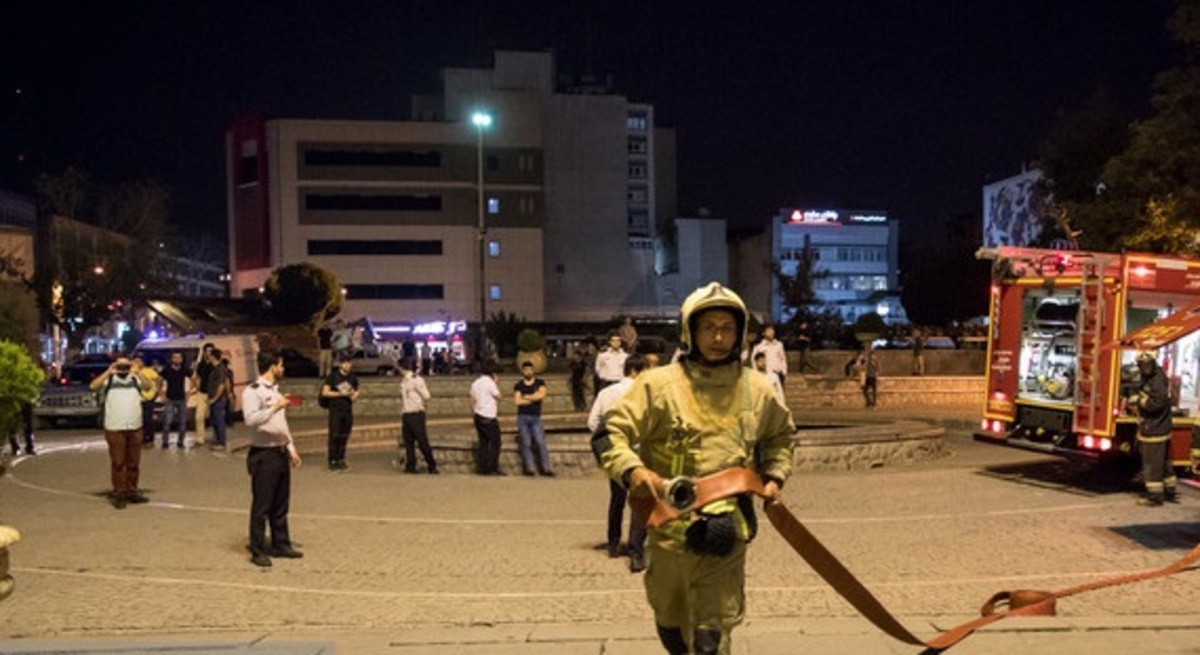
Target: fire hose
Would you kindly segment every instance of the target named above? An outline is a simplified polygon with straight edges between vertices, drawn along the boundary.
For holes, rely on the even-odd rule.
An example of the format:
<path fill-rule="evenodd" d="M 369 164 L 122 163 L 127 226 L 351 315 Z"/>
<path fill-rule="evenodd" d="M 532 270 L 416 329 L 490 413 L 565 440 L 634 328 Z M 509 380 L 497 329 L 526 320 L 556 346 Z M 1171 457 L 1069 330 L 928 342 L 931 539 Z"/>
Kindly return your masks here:
<path fill-rule="evenodd" d="M 983 604 L 980 617 L 945 631 L 931 639 L 923 640 L 907 629 L 802 523 L 782 502 L 768 502 L 764 510 L 770 522 L 787 543 L 829 584 L 864 617 L 888 635 L 902 642 L 938 651 L 951 647 L 980 628 L 1010 616 L 1056 615 L 1056 600 L 1088 591 L 1166 576 L 1185 570 L 1200 560 L 1200 544 L 1167 567 L 1095 581 L 1056 591 L 1018 590 L 997 592 Z M 638 504 L 641 515 L 648 516 L 647 526 L 653 528 L 718 500 L 748 493 L 764 497 L 763 483 L 755 472 L 745 468 L 732 468 L 701 478 L 681 477 L 666 481 L 656 498 L 631 495 L 631 503 Z"/>

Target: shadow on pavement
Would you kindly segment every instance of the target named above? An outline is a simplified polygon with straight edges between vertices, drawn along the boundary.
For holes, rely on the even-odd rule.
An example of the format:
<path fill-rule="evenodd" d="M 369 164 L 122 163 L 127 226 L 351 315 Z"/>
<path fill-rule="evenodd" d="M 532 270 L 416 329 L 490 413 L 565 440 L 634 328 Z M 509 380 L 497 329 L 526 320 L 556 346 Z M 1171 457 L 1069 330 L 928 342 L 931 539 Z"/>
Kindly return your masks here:
<path fill-rule="evenodd" d="M 1171 522 L 1165 523 L 1140 524 L 1121 526 L 1115 526 L 1108 529 L 1114 533 L 1132 541 L 1150 550 L 1190 550 L 1200 542 L 1200 523 L 1192 522 Z"/>
<path fill-rule="evenodd" d="M 1130 472 L 1120 468 L 1066 460 L 1054 459 L 993 466 L 981 470 L 976 474 L 1015 483 L 1091 497 L 1102 495 L 1134 493 L 1139 490 Z"/>

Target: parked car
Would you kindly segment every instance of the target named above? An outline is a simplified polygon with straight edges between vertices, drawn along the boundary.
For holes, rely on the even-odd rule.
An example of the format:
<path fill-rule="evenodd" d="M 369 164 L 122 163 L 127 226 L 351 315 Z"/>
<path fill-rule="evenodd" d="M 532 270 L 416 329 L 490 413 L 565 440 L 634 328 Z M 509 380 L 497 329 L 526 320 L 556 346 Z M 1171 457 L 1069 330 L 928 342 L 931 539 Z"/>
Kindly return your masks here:
<path fill-rule="evenodd" d="M 44 386 L 41 394 L 34 404 L 34 416 L 39 424 L 53 426 L 70 422 L 87 423 L 98 427 L 102 426 L 102 406 L 100 400 L 100 393 L 91 390 L 88 385 L 109 368 L 111 361 L 108 357 L 89 356 L 71 364 L 64 366 L 58 379 L 48 381 Z"/>
<path fill-rule="evenodd" d="M 394 375 L 397 368 L 397 361 L 389 355 L 381 353 L 374 349 L 366 349 L 360 348 L 351 353 L 351 372 L 357 375 Z"/>

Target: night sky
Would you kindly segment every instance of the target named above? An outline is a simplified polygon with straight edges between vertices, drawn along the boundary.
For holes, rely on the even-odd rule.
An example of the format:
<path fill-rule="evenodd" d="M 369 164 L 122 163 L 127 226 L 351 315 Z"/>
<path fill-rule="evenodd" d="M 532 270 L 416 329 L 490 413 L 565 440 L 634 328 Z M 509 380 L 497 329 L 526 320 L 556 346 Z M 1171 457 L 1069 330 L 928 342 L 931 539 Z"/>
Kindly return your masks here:
<path fill-rule="evenodd" d="M 592 1 L 478 2 L 383 0 L 324 2 L 49 0 L 6 8 L 0 50 L 0 187 L 27 192 L 32 175 L 75 165 L 110 183 L 153 177 L 174 190 L 174 217 L 180 225 L 202 225 L 224 239 L 223 131 L 236 114 L 256 110 L 276 117 L 407 120 L 410 94 L 437 91 L 441 67 L 490 67 L 493 49 L 553 49 L 560 73 L 611 74 L 618 92 L 655 106 L 659 123 L 677 128 L 681 211 L 705 207 L 739 227 L 759 226 L 781 206 L 801 205 L 884 210 L 902 221 L 901 242 L 933 238 L 933 227 L 950 215 L 980 212 L 981 184 L 1020 172 L 1060 110 L 1075 106 L 1102 85 L 1130 119 L 1147 116 L 1152 77 L 1179 57 L 1164 28 L 1174 3 L 1169 0 L 994 0 L 990 2 L 850 0 L 767 2 Z"/>

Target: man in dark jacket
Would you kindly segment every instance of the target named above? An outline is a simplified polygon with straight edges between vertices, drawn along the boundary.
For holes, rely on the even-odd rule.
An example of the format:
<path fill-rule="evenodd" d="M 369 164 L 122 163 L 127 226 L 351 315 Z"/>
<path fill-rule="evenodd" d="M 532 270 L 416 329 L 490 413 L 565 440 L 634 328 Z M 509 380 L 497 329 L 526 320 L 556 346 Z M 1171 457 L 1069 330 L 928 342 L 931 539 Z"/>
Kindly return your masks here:
<path fill-rule="evenodd" d="M 1135 357 L 1141 378 L 1139 389 L 1129 400 L 1130 405 L 1136 408 L 1138 416 L 1137 438 L 1142 462 L 1143 475 L 1146 491 L 1145 497 L 1139 500 L 1139 504 L 1146 506 L 1161 506 L 1164 501 L 1177 502 L 1177 480 L 1170 462 L 1170 446 L 1172 426 L 1171 407 L 1167 377 L 1157 362 L 1152 351 L 1142 351 Z"/>

